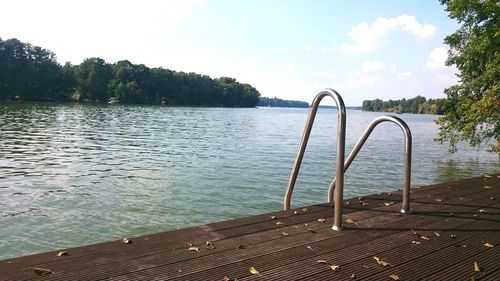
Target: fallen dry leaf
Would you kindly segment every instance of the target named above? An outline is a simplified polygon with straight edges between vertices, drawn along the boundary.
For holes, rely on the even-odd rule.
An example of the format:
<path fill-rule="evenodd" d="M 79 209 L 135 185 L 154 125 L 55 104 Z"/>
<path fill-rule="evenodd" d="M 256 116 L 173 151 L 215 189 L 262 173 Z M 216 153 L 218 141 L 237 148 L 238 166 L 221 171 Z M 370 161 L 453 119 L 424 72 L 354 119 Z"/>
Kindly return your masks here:
<path fill-rule="evenodd" d="M 242 246 L 244 245 L 238 244 L 236 248 L 239 249 L 243 249 L 246 247 Z"/>
<path fill-rule="evenodd" d="M 363 206 L 368 206 L 368 203 L 363 201 L 359 201 L 359 204 Z"/>
<path fill-rule="evenodd" d="M 299 211 L 294 211 L 295 216 L 296 215 L 299 214 Z"/>
<path fill-rule="evenodd" d="M 126 244 L 130 244 L 133 242 L 131 240 L 126 237 L 124 238 L 123 238 L 122 242 Z"/>
<path fill-rule="evenodd" d="M 281 235 L 286 236 L 290 235 L 286 232 L 281 232 Z"/>
<path fill-rule="evenodd" d="M 378 264 L 384 266 L 384 267 L 387 266 L 391 266 L 388 262 L 384 261 L 381 259 L 375 256 L 373 257 L 377 262 Z"/>
<path fill-rule="evenodd" d="M 491 186 L 484 186 L 483 188 L 487 189 L 491 189 Z"/>
<path fill-rule="evenodd" d="M 312 251 L 313 251 L 312 247 L 310 246 L 306 246 L 306 248 L 307 248 Z"/>
<path fill-rule="evenodd" d="M 482 272 L 482 270 L 479 266 L 476 260 L 474 263 L 474 271 L 477 272 Z"/>
<path fill-rule="evenodd" d="M 194 252 L 200 252 L 199 249 L 199 247 L 193 246 L 191 247 L 189 247 L 188 250 Z"/>
<path fill-rule="evenodd" d="M 304 208 L 301 210 L 305 213 L 309 212 L 309 209 L 308 208 Z"/>
<path fill-rule="evenodd" d="M 493 248 L 494 246 L 494 245 L 488 242 L 482 245 L 486 246 L 485 247 L 489 248 Z"/>
<path fill-rule="evenodd" d="M 284 223 L 280 221 L 276 222 L 276 225 L 284 225 Z"/>
<path fill-rule="evenodd" d="M 356 277 L 355 273 L 351 274 L 350 277 L 351 279 L 355 279 Z"/>
<path fill-rule="evenodd" d="M 388 277 L 394 280 L 401 280 L 397 274 L 393 274 Z"/>
<path fill-rule="evenodd" d="M 190 247 L 194 246 L 194 243 L 192 241 L 188 241 L 190 242 L 187 242 L 188 247 Z"/>
<path fill-rule="evenodd" d="M 340 268 L 340 266 L 336 265 L 331 265 L 330 268 L 334 271 L 338 271 Z"/>
<path fill-rule="evenodd" d="M 416 231 L 412 230 L 411 229 L 412 234 L 416 235 L 418 238 L 428 241 L 431 239 L 429 238 L 428 237 L 418 233 Z"/>
<path fill-rule="evenodd" d="M 320 218 L 319 217 L 318 222 L 322 223 L 326 222 L 326 219 L 322 218 Z"/>
<path fill-rule="evenodd" d="M 312 233 L 316 233 L 318 232 L 314 230 L 310 228 L 309 227 L 308 232 Z"/>
<path fill-rule="evenodd" d="M 232 279 L 227 276 L 225 276 L 223 280 L 224 281 L 232 281 L 230 280 Z"/>
<path fill-rule="evenodd" d="M 445 200 L 441 199 L 435 199 L 436 202 L 443 202 Z"/>
<path fill-rule="evenodd" d="M 458 237 L 456 235 L 452 234 L 450 236 L 451 239 L 455 239 Z"/>
<path fill-rule="evenodd" d="M 67 256 L 69 253 L 66 251 L 62 251 L 58 253 L 57 256 L 61 257 L 62 256 Z"/>
<path fill-rule="evenodd" d="M 33 269 L 32 269 L 34 273 L 38 276 L 42 276 L 51 274 L 55 273 L 52 270 L 43 268 L 34 267 Z"/>
<path fill-rule="evenodd" d="M 492 178 L 492 176 L 487 174 L 485 174 L 484 177 L 487 178 Z"/>
<path fill-rule="evenodd" d="M 208 249 L 215 249 L 215 246 L 212 242 L 208 241 L 207 240 L 205 247 Z"/>
<path fill-rule="evenodd" d="M 249 270 L 251 274 L 261 276 L 260 272 L 254 267 L 253 266 L 249 268 Z"/>
<path fill-rule="evenodd" d="M 441 236 L 441 234 L 437 232 L 434 232 L 434 236 L 439 237 Z"/>
<path fill-rule="evenodd" d="M 277 219 L 277 216 L 271 216 L 272 221 L 273 220 Z"/>
<path fill-rule="evenodd" d="M 480 209 L 479 212 L 482 213 L 486 213 L 486 210 L 482 209 Z"/>
<path fill-rule="evenodd" d="M 419 245 L 422 243 L 418 241 L 413 240 L 415 241 L 412 241 L 412 244 Z"/>
<path fill-rule="evenodd" d="M 490 199 L 491 200 L 495 200 L 495 196 L 491 196 Z"/>
<path fill-rule="evenodd" d="M 349 224 L 355 224 L 354 220 L 353 220 L 349 218 L 348 219 L 347 218 L 345 222 Z"/>
<path fill-rule="evenodd" d="M 328 261 L 324 260 L 318 260 L 317 263 L 322 264 L 328 264 Z"/>
<path fill-rule="evenodd" d="M 384 205 L 387 206 L 391 206 L 395 204 L 395 202 L 385 202 Z"/>

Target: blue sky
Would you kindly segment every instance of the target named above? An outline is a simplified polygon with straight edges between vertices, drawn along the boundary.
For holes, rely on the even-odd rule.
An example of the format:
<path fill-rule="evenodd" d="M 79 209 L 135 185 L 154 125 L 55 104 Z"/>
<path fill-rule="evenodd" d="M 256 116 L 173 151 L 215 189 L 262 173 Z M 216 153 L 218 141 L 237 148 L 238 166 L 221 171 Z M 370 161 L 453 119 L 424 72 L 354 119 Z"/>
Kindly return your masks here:
<path fill-rule="evenodd" d="M 341 93 L 347 105 L 360 105 L 364 99 L 392 99 L 411 98 L 419 94 L 429 98 L 442 98 L 444 89 L 457 81 L 454 68 L 445 67 L 446 48 L 443 44 L 443 38 L 457 29 L 457 25 L 447 14 L 437 0 L 403 1 L 239 0 L 214 0 L 152 1 L 112 0 L 102 1 L 26 0 L 12 1 L 0 0 L 2 15 L 0 19 L 0 36 L 4 39 L 14 38 L 50 49 L 56 53 L 61 64 L 67 61 L 77 64 L 90 57 L 100 57 L 111 63 L 124 59 L 154 67 L 162 67 L 179 71 L 195 72 L 213 77 L 229 76 L 256 87 L 262 96 L 301 100 L 310 102 L 318 91 L 326 87 L 333 88 Z"/>

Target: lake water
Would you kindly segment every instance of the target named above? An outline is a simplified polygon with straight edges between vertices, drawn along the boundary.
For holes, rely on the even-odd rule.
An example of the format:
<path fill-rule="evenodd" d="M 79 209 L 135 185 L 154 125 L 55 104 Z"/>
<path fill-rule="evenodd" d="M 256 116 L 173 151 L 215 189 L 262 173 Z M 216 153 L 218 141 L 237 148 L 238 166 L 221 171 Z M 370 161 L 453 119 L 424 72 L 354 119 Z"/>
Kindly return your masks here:
<path fill-rule="evenodd" d="M 0 259 L 154 232 L 280 210 L 288 180 L 309 109 L 273 108 L 176 108 L 164 107 L 21 104 L 0 104 Z M 433 120 L 438 116 L 404 114 L 398 116 L 407 122 L 413 134 L 412 186 L 428 184 L 486 174 L 500 171 L 499 156 L 462 146 L 457 154 L 449 155 L 446 146 L 434 142 L 438 129 Z M 400 128 L 390 122 L 378 126 L 347 172 L 345 182 L 345 198 L 397 189 L 402 186 L 403 155 L 403 137 Z M 291 203 L 294 207 L 325 202 L 329 183 L 335 174 L 336 110 L 320 108 Z M 381 114 L 349 110 L 347 116 L 347 155 L 370 121 Z"/>

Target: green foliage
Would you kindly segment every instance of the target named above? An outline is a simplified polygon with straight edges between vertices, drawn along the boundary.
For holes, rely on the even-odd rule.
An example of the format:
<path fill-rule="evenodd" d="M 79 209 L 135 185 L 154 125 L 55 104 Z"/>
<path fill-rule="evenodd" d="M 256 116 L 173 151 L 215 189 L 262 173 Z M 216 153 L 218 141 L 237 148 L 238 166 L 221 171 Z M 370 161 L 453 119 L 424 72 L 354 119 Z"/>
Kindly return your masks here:
<path fill-rule="evenodd" d="M 421 96 L 417 96 L 417 97 L 410 99 L 395 100 L 383 101 L 379 99 L 371 100 L 367 100 L 363 101 L 362 107 L 362 111 L 388 112 L 403 113 L 430 114 L 445 114 L 444 103 L 445 99 L 432 99 L 426 100 L 426 98 Z"/>
<path fill-rule="evenodd" d="M 98 102 L 103 103 L 113 98 L 122 103 L 147 104 L 158 104 L 196 106 L 255 107 L 259 100 L 260 94 L 252 85 L 239 83 L 233 78 L 224 77 L 217 79 L 213 79 L 208 76 L 191 73 L 178 72 L 160 68 L 151 69 L 144 65 L 136 65 L 126 60 L 110 64 L 99 58 L 88 58 L 78 65 L 67 63 L 63 66 L 59 65 L 55 59 L 55 54 L 42 48 L 23 43 L 16 39 L 4 41 L 0 40 L 0 100 L 12 100 L 19 96 L 24 100 L 34 101 L 43 100 L 54 100 L 63 101 L 68 100 Z"/>
<path fill-rule="evenodd" d="M 69 93 L 72 86 L 71 80 L 56 61 L 56 55 L 48 50 L 35 46 L 21 42 L 16 39 L 11 39 L 4 41 L 0 38 L 0 100 L 12 100 L 18 97 L 28 100 L 65 100 L 69 99 Z"/>
<path fill-rule="evenodd" d="M 500 4 L 495 0 L 440 0 L 445 5 L 450 17 L 457 20 L 461 25 L 457 31 L 445 38 L 445 42 L 450 48 L 449 54 L 446 64 L 450 66 L 455 65 L 459 71 L 459 83 L 444 90 L 447 97 L 445 107 L 447 112 L 446 116 L 438 119 L 437 123 L 440 127 L 440 132 L 437 140 L 441 142 L 449 141 L 451 153 L 456 151 L 456 144 L 460 141 L 466 141 L 472 146 L 489 145 L 492 151 L 500 154 L 500 96 L 498 92 L 499 87 L 498 83 L 500 75 L 499 57 L 500 39 Z"/>
<path fill-rule="evenodd" d="M 275 98 L 261 97 L 259 101 L 258 106 L 282 107 L 291 107 L 308 108 L 309 106 L 308 102 L 289 100 L 285 100 L 274 97 Z"/>

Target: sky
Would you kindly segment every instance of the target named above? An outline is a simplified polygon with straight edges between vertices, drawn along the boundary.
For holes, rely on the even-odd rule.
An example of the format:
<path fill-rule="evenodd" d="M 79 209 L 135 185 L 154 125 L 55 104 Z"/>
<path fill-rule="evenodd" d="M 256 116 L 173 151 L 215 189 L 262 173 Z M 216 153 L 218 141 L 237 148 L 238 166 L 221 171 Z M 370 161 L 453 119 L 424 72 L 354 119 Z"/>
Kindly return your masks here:
<path fill-rule="evenodd" d="M 444 66 L 448 50 L 443 41 L 444 37 L 454 32 L 458 27 L 437 0 L 353 0 L 349 1 L 317 0 L 133 0 L 0 0 L 0 37 L 4 40 L 14 38 L 55 52 L 59 63 L 80 64 L 85 58 L 99 57 L 111 63 L 126 59 L 136 64 L 202 74 L 215 78 L 226 76 L 236 78 L 239 82 L 251 84 L 264 96 L 311 102 L 315 95 L 323 88 L 333 88 L 341 94 L 346 105 L 361 105 L 363 100 L 379 98 L 384 100 L 410 98 L 420 95 L 430 98 L 444 98 L 443 90 L 458 81 L 455 68 Z M 334 104 L 331 100 L 324 104 Z"/>

